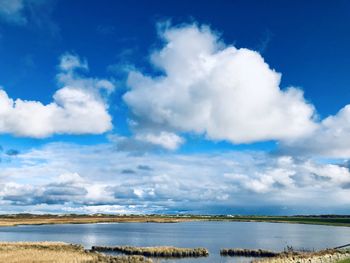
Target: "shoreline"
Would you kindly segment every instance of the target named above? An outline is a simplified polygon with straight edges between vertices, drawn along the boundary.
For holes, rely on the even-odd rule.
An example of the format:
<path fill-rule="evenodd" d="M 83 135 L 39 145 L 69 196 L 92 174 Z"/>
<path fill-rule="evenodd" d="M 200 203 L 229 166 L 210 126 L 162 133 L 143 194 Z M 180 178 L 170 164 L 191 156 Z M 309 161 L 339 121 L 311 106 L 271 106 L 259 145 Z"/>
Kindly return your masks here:
<path fill-rule="evenodd" d="M 0 227 L 9 227 L 25 225 L 40 225 L 63 224 L 84 224 L 107 223 L 171 223 L 194 222 L 253 222 L 276 223 L 302 224 L 317 225 L 333 226 L 350 227 L 350 216 L 332 216 L 328 217 L 324 216 L 282 216 L 278 217 L 274 216 L 198 216 L 180 216 L 158 215 L 77 215 L 0 215 Z"/>
<path fill-rule="evenodd" d="M 90 249 L 86 249 L 81 245 L 62 242 L 0 242 L 0 262 L 14 263 L 51 262 L 79 263 L 88 262 L 93 263 L 97 262 L 112 263 L 152 263 L 154 259 L 164 258 L 201 257 L 205 257 L 209 255 L 209 251 L 204 248 L 189 248 L 167 247 L 131 247 L 127 246 L 121 247 L 94 247 Z M 256 257 L 251 262 L 258 263 L 282 263 L 286 262 L 293 263 L 337 263 L 341 260 L 350 259 L 350 250 L 328 249 L 321 250 L 314 252 L 301 252 L 293 251 L 275 252 L 257 249 L 231 249 L 223 249 L 220 251 L 229 253 L 220 253 L 223 257 L 239 256 Z M 107 250 L 124 252 L 120 255 L 110 255 L 103 253 L 97 251 L 109 251 Z"/>

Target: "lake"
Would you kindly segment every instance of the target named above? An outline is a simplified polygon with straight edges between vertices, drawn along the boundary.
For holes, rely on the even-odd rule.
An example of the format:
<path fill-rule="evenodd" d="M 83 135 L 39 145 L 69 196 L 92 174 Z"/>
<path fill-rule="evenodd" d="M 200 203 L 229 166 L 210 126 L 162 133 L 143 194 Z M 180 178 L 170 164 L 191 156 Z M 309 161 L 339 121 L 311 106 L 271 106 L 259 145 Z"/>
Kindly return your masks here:
<path fill-rule="evenodd" d="M 248 262 L 247 258 L 239 258 L 221 257 L 218 251 L 222 248 L 259 248 L 280 251 L 287 246 L 292 246 L 297 249 L 320 249 L 342 245 L 350 242 L 350 228 L 346 227 L 294 224 L 251 222 L 186 222 L 182 223 L 118 223 L 47 225 L 33 226 L 29 225 L 13 227 L 0 227 L 0 241 L 60 241 L 81 244 L 88 248 L 94 245 L 108 246 L 119 245 L 146 246 L 204 247 L 209 249 L 211 255 L 207 258 L 172 260 L 155 260 L 155 262 L 177 262 L 181 263 L 218 262 Z"/>

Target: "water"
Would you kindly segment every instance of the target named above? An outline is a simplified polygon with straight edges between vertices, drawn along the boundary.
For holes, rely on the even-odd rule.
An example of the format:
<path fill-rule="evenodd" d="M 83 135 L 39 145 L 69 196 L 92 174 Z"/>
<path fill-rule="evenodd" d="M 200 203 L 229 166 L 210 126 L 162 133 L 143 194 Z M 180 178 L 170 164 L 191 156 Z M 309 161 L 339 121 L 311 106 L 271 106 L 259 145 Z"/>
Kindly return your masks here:
<path fill-rule="evenodd" d="M 88 248 L 94 245 L 108 246 L 119 245 L 146 246 L 204 247 L 209 249 L 211 255 L 207 258 L 171 260 L 154 260 L 158 262 L 198 263 L 207 262 L 220 262 L 224 263 L 239 262 L 249 262 L 249 259 L 241 258 L 221 257 L 219 253 L 221 248 L 259 248 L 280 251 L 289 246 L 299 249 L 319 249 L 338 246 L 350 242 L 350 228 L 342 227 L 311 225 L 250 222 L 187 222 L 183 223 L 125 223 L 103 224 L 80 224 L 52 225 L 5 227 L 0 227 L 0 241 L 60 241 L 81 244 Z"/>

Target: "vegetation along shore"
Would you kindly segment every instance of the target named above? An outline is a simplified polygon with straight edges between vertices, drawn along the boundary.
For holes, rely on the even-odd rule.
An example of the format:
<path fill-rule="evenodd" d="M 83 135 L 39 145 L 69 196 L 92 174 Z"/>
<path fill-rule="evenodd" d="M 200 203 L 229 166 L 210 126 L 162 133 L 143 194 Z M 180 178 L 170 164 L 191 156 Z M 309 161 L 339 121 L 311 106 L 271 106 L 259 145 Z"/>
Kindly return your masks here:
<path fill-rule="evenodd" d="M 228 215 L 112 215 L 104 214 L 82 215 L 75 214 L 63 215 L 44 215 L 22 214 L 15 214 L 11 215 L 0 215 L 0 226 L 32 225 L 51 224 L 76 224 L 99 223 L 135 222 L 142 223 L 147 223 L 151 222 L 158 223 L 172 223 L 196 221 L 221 221 L 244 222 L 260 222 L 283 223 L 314 224 L 321 225 L 344 226 L 350 226 L 350 216 L 338 215 L 305 216 L 250 216 Z"/>
<path fill-rule="evenodd" d="M 153 263 L 151 258 L 162 257 L 170 258 L 173 257 L 184 257 L 209 256 L 208 250 L 203 248 L 197 248 L 193 249 L 189 248 L 163 247 L 132 247 L 128 246 L 110 247 L 94 247 L 90 250 L 86 250 L 82 245 L 69 244 L 61 242 L 0 242 L 0 262 L 13 263 L 45 262 L 48 263 L 95 263 L 99 262 L 104 263 Z M 346 263 L 350 262 L 350 249 L 328 249 L 315 252 L 311 252 L 285 251 L 280 253 L 264 250 L 239 249 L 234 248 L 230 249 L 221 249 L 221 255 L 226 256 L 239 256 L 258 257 L 252 263 Z M 107 255 L 99 252 L 119 252 L 125 255 Z"/>

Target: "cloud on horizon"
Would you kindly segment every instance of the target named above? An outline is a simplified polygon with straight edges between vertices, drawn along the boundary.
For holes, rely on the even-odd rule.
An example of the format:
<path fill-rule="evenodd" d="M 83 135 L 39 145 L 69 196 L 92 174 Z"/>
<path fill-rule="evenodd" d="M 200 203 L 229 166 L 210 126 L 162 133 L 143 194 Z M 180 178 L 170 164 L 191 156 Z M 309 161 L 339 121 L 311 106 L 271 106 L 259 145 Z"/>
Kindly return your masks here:
<path fill-rule="evenodd" d="M 186 155 L 170 153 L 161 155 L 151 154 L 133 155 L 129 153 L 117 151 L 110 145 L 81 146 L 72 144 L 49 144 L 44 147 L 26 152 L 18 156 L 16 164 L 8 163 L 0 170 L 0 203 L 4 209 L 14 209 L 19 205 L 23 211 L 39 212 L 50 211 L 54 208 L 56 212 L 103 212 L 107 205 L 110 212 L 148 213 L 157 212 L 165 213 L 180 212 L 206 213 L 210 207 L 210 212 L 221 213 L 225 211 L 244 211 L 248 213 L 260 208 L 273 208 L 277 213 L 291 214 L 300 213 L 304 209 L 318 213 L 331 213 L 338 209 L 348 212 L 347 208 L 350 204 L 350 170 L 343 165 L 322 163 L 309 159 L 300 159 L 290 156 L 275 156 L 262 152 L 227 152 L 206 154 Z"/>

